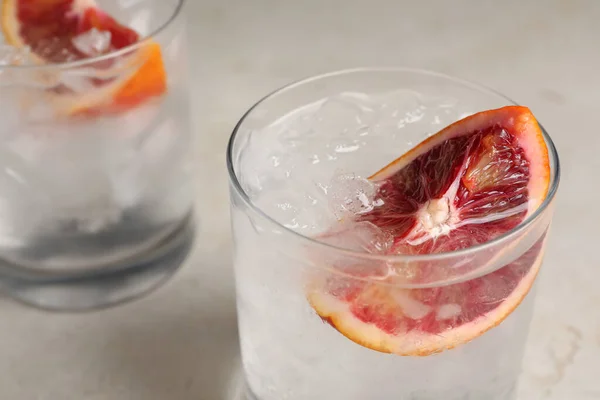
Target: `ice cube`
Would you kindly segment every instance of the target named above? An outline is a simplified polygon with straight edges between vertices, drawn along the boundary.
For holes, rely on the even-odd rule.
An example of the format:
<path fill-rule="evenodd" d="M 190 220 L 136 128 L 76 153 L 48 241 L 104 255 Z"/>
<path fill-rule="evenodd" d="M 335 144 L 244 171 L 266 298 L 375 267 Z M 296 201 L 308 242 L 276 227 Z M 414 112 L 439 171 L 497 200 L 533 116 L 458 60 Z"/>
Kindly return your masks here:
<path fill-rule="evenodd" d="M 374 224 L 365 221 L 359 222 L 352 222 L 340 223 L 335 226 L 333 230 L 329 231 L 325 234 L 319 236 L 319 240 L 331 245 L 350 250 L 378 254 L 383 254 L 390 248 L 393 243 L 393 238 L 389 233 L 385 232 Z"/>
<path fill-rule="evenodd" d="M 311 129 L 315 131 L 329 136 L 333 132 L 340 134 L 348 134 L 359 128 L 362 124 L 362 109 L 357 105 L 340 96 L 329 98 L 323 102 L 313 117 L 313 121 Z"/>
<path fill-rule="evenodd" d="M 418 98 L 420 102 L 425 108 L 430 109 L 444 109 L 455 108 L 458 104 L 458 99 L 454 97 L 435 95 L 430 93 L 426 94 L 422 93 L 418 93 Z"/>
<path fill-rule="evenodd" d="M 330 208 L 335 215 L 340 219 L 350 216 L 359 215 L 371 211 L 379 204 L 375 198 L 376 190 L 376 186 L 369 180 L 352 173 L 342 173 L 334 176 L 327 190 Z"/>
<path fill-rule="evenodd" d="M 77 93 L 88 92 L 94 89 L 94 85 L 92 80 L 87 77 L 76 74 L 71 73 L 71 71 L 66 71 L 59 76 L 60 83 L 66 86 L 70 89 Z"/>
<path fill-rule="evenodd" d="M 376 112 L 378 117 L 373 127 L 373 133 L 376 135 L 395 136 L 399 130 L 414 122 L 419 122 L 424 116 L 424 109 L 416 92 L 409 90 L 398 90 L 374 96 L 375 100 L 379 106 Z"/>
<path fill-rule="evenodd" d="M 266 190 L 258 195 L 254 200 L 256 205 L 262 210 L 279 223 L 293 230 L 299 228 L 296 218 L 299 212 L 299 201 L 295 199 L 293 193 L 288 193 L 277 191 Z"/>
<path fill-rule="evenodd" d="M 29 82 L 28 74 L 18 68 L 1 68 L 4 66 L 17 66 L 28 65 L 32 63 L 32 58 L 30 48 L 26 46 L 19 48 L 4 44 L 0 44 L 0 87 L 6 88 Z M 8 98 L 13 96 L 4 96 Z"/>
<path fill-rule="evenodd" d="M 121 140 L 116 140 L 106 160 L 107 168 L 113 191 L 114 201 L 123 209 L 132 208 L 140 204 L 146 197 L 157 196 L 163 196 L 172 186 L 174 177 L 182 174 L 181 165 L 185 160 L 185 153 L 186 143 L 184 138 L 176 133 L 176 127 L 172 120 L 168 119 L 161 121 L 160 106 L 156 104 L 147 104 L 119 119 Z"/>
<path fill-rule="evenodd" d="M 422 105 L 421 99 L 418 92 L 402 89 L 380 94 L 373 96 L 373 100 L 378 104 L 379 117 L 383 117 L 383 119 L 389 119 L 387 118 L 398 119 L 403 118 L 406 112 L 419 109 Z"/>
<path fill-rule="evenodd" d="M 93 28 L 89 30 L 73 37 L 71 40 L 76 49 L 82 53 L 90 57 L 105 53 L 109 49 L 111 42 L 111 33 L 108 31 L 101 31 L 96 28 Z"/>
<path fill-rule="evenodd" d="M 0 66 L 13 65 L 25 65 L 31 63 L 31 49 L 27 46 L 21 47 L 19 48 L 5 44 L 0 44 Z"/>
<path fill-rule="evenodd" d="M 305 143 L 316 135 L 316 131 L 312 127 L 314 118 L 312 114 L 302 115 L 281 121 L 276 125 L 272 126 L 271 129 L 275 129 L 278 131 L 273 133 L 277 135 L 282 145 L 287 148 L 293 148 Z"/>
<path fill-rule="evenodd" d="M 0 191 L 2 195 L 0 202 L 0 215 L 2 219 L 0 226 L 0 245 L 18 245 L 22 237 L 36 232 L 42 217 L 45 201 L 44 190 L 46 183 L 35 166 L 32 166 L 29 162 L 7 146 L 0 153 Z"/>
<path fill-rule="evenodd" d="M 50 121 L 55 115 L 55 111 L 49 103 L 48 101 L 44 101 L 39 98 L 36 100 L 31 102 L 23 114 L 24 118 L 26 118 L 28 122 L 33 123 L 42 123 Z"/>
<path fill-rule="evenodd" d="M 297 154 L 285 150 L 285 145 L 278 140 L 276 135 L 272 130 L 274 128 L 261 131 L 252 131 L 248 133 L 244 151 L 239 155 L 240 163 L 239 170 L 244 172 L 241 175 L 241 183 L 250 196 L 253 197 L 267 188 L 272 189 L 285 186 L 299 158 Z"/>

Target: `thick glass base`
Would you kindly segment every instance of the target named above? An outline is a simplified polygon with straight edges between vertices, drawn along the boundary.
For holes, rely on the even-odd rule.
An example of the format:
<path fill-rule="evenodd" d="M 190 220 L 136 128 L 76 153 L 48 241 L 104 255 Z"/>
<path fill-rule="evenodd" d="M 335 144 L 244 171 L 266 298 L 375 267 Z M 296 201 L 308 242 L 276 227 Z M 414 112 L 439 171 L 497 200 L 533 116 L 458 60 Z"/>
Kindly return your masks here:
<path fill-rule="evenodd" d="M 182 222 L 178 228 L 150 249 L 134 256 L 119 261 L 100 270 L 86 270 L 78 273 L 62 274 L 47 274 L 26 269 L 0 260 L 0 288 L 14 299 L 35 307 L 56 311 L 83 311 L 110 307 L 124 302 L 133 300 L 157 288 L 173 275 L 187 257 L 191 249 L 194 237 L 194 217 L 190 215 Z"/>

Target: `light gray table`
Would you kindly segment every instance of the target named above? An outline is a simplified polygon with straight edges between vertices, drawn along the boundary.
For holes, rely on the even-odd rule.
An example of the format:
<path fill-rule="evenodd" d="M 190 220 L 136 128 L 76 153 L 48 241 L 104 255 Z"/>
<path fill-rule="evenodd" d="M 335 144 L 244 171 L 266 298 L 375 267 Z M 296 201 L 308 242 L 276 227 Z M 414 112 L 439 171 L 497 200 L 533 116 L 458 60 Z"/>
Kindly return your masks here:
<path fill-rule="evenodd" d="M 520 394 L 522 400 L 588 400 L 600 398 L 600 290 L 600 246 L 598 242 L 600 162 L 600 2 L 567 0 L 526 1 L 473 1 L 437 2 L 357 0 L 299 1 L 255 0 L 189 0 L 187 11 L 191 21 L 192 81 L 198 159 L 203 162 L 199 170 L 198 209 L 202 224 L 193 257 L 173 280 L 143 300 L 110 310 L 81 315 L 47 314 L 0 298 L 0 400 L 38 400 L 218 400 L 224 398 L 230 374 L 239 363 L 231 262 L 227 183 L 224 154 L 226 142 L 237 119 L 258 98 L 278 86 L 303 76 L 351 66 L 400 65 L 433 69 L 485 83 L 531 107 L 556 141 L 562 159 L 563 175 L 553 230 L 541 279 Z"/>

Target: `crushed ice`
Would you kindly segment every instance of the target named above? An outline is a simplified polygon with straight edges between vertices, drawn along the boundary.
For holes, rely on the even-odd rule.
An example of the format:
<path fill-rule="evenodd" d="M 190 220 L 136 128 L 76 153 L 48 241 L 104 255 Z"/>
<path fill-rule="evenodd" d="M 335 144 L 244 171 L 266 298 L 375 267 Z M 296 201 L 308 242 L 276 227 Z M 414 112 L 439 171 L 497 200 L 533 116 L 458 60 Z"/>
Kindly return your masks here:
<path fill-rule="evenodd" d="M 393 237 L 389 234 L 370 222 L 363 221 L 356 223 L 339 223 L 333 227 L 333 229 L 326 234 L 319 237 L 320 240 L 331 245 L 355 251 L 377 254 L 385 254 L 393 244 Z"/>
<path fill-rule="evenodd" d="M 109 49 L 111 42 L 111 33 L 108 31 L 101 31 L 96 28 L 93 28 L 89 30 L 73 37 L 72 42 L 73 46 L 82 53 L 88 56 L 96 56 L 104 53 Z"/>
<path fill-rule="evenodd" d="M 2 43 L 0 43 L 0 87 L 4 87 L 13 86 L 24 83 L 27 84 L 29 80 L 23 75 L 21 70 L 16 68 L 1 68 L 4 66 L 17 66 L 28 65 L 32 63 L 31 49 L 27 46 L 19 48 Z M 4 95 L 9 98 L 14 96 L 8 96 Z"/>
<path fill-rule="evenodd" d="M 27 46 L 19 48 L 5 44 L 0 44 L 0 66 L 17 65 L 26 65 L 31 63 L 31 49 Z"/>
<path fill-rule="evenodd" d="M 344 136 L 353 134 L 366 124 L 363 108 L 358 104 L 347 99 L 347 94 L 344 93 L 339 96 L 330 98 L 323 102 L 313 116 L 313 122 L 311 127 L 317 134 L 326 135 L 333 133 L 337 136 Z"/>
<path fill-rule="evenodd" d="M 373 210 L 381 201 L 374 198 L 377 190 L 375 184 L 364 178 L 352 173 L 334 175 L 327 192 L 330 207 L 335 216 L 339 219 L 350 216 L 359 215 Z"/>

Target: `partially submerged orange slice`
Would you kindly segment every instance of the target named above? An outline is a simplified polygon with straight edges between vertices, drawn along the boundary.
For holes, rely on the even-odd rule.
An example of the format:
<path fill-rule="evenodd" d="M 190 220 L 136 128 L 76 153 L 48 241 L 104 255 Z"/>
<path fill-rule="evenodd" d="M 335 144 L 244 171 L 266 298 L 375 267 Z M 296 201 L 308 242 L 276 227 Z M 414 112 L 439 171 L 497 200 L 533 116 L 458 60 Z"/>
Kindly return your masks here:
<path fill-rule="evenodd" d="M 2 0 L 2 14 L 1 19 L 2 31 L 8 43 L 16 47 L 28 46 L 38 63 L 59 63 L 80 60 L 109 53 L 126 47 L 137 42 L 140 38 L 137 32 L 121 24 L 101 10 L 93 0 Z M 74 94 L 65 87 L 54 96 L 59 114 L 100 113 L 125 110 L 164 93 L 166 89 L 166 76 L 159 44 L 151 43 L 132 53 L 122 56 L 127 57 L 121 69 L 126 72 L 115 78 L 89 78 L 93 87 L 89 92 Z M 113 67 L 114 60 L 106 60 L 92 65 L 100 70 Z"/>
<path fill-rule="evenodd" d="M 514 228 L 538 208 L 547 195 L 550 179 L 548 152 L 540 127 L 528 107 L 509 106 L 469 116 L 445 128 L 369 178 L 379 186 L 376 199 L 379 206 L 356 217 L 355 223 L 372 224 L 394 239 L 386 254 L 423 254 L 442 253 L 468 248 L 488 241 Z M 543 237 L 517 260 L 484 276 L 458 283 L 432 288 L 403 289 L 397 275 L 371 271 L 379 280 L 362 279 L 370 273 L 364 268 L 347 268 L 343 265 L 334 267 L 342 272 L 327 274 L 309 284 L 308 300 L 319 316 L 352 341 L 374 350 L 402 355 L 427 355 L 449 349 L 473 339 L 502 322 L 519 304 L 532 286 L 541 264 Z M 424 266 L 414 272 L 413 282 L 426 282 L 431 271 Z M 334 230 L 330 235 L 343 234 Z"/>

